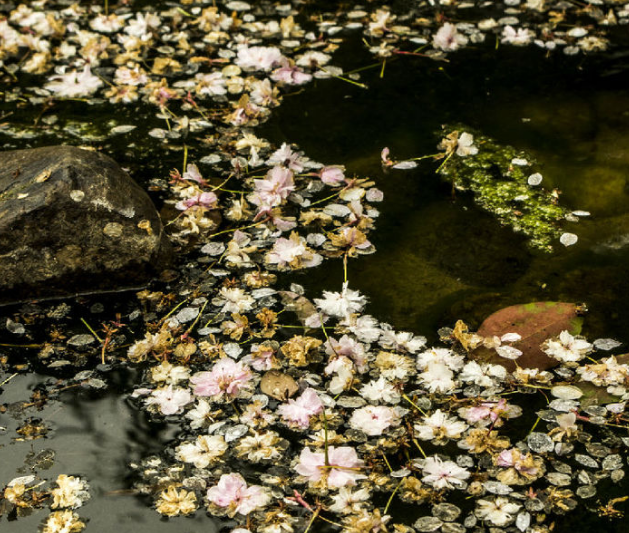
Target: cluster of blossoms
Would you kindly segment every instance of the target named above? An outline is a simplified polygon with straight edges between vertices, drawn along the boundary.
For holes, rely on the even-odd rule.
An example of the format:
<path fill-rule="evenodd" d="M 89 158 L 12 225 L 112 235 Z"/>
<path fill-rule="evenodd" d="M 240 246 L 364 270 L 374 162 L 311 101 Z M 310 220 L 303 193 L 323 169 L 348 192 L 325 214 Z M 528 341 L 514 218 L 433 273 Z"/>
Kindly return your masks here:
<path fill-rule="evenodd" d="M 142 339 L 128 351 L 137 360 L 140 344 L 144 361 L 155 357 L 161 361 L 145 370 L 146 386 L 134 394 L 149 412 L 183 424 L 175 451 L 134 464 L 140 490 L 156 494 L 156 510 L 166 516 L 193 514 L 201 505 L 214 517 L 230 517 L 252 532 L 297 531 L 319 516 L 347 531 L 410 530 L 408 520 L 374 504 L 374 497 L 382 491 L 411 509 L 415 531 L 516 527 L 522 533 L 550 531 L 550 516 L 563 514 L 592 499 L 601 480 L 620 481 L 624 475 L 621 452 L 629 443 L 607 430 L 624 410 L 628 365 L 610 357 L 597 364 L 580 364 L 586 354 L 617 346 L 604 340 L 590 344 L 566 331 L 545 341 L 541 349 L 558 362 L 552 372 L 518 367 L 511 373 L 504 366 L 470 359 L 476 346 L 489 348 L 506 361 L 518 360 L 521 336 L 514 331 L 485 339 L 476 334 L 447 337 L 445 347 L 429 347 L 425 338 L 397 330 L 365 313 L 366 298 L 345 283 L 338 292 L 325 291 L 321 298 L 308 299 L 299 285 L 285 291 L 271 289 L 276 279 L 255 268 L 275 268 L 263 254 L 253 254 L 230 272 L 240 277 L 216 283 L 212 294 L 197 297 L 193 305 L 165 318 L 160 335 L 169 337 L 170 347 L 152 347 Z M 609 406 L 586 403 L 580 379 L 604 386 L 603 393 L 617 395 Z M 180 332 L 192 319 L 201 324 L 195 339 L 188 328 L 183 339 Z M 217 256 L 224 255 L 228 247 L 214 242 L 203 244 Z M 539 424 L 522 408 L 522 404 L 536 405 Z M 547 405 L 536 392 L 549 389 L 552 396 Z M 463 509 L 443 500 L 456 499 L 467 498 Z M 303 328 L 303 333 L 293 334 L 293 328 Z M 257 241 L 251 234 L 247 246 Z M 288 310 L 278 316 L 276 308 Z"/>
<path fill-rule="evenodd" d="M 263 2 L 259 10 L 242 1 L 215 6 L 206 1 L 189 9 L 135 13 L 123 7 L 111 14 L 76 4 L 56 11 L 21 5 L 0 21 L 0 60 L 7 71 L 47 75 L 41 98 L 104 98 L 116 105 L 142 101 L 156 107 L 169 129 L 151 129 L 150 136 L 164 143 L 204 131 L 206 145 L 218 151 L 172 173 L 167 204 L 175 213 L 169 227 L 172 239 L 209 267 L 191 273 L 179 286 L 182 301 L 127 350 L 128 361 L 144 365 L 144 383 L 133 394 L 139 407 L 182 427 L 176 441 L 162 456 L 146 458 L 136 466 L 138 489 L 154 496 L 155 509 L 164 516 L 191 515 L 202 506 L 215 518 L 229 517 L 253 533 L 297 532 L 321 517 L 345 532 L 411 531 L 407 517 L 390 515 L 377 496 L 381 492 L 407 509 L 417 531 L 515 527 L 523 533 L 544 533 L 552 529 L 551 516 L 575 509 L 579 499 L 592 499 L 601 480 L 623 478 L 621 452 L 628 443 L 609 430 L 625 409 L 628 366 L 613 356 L 588 365 L 580 362 L 595 346 L 564 332 L 541 347 L 559 365 L 551 372 L 476 361 L 459 342 L 429 348 L 426 338 L 396 329 L 365 313 L 367 297 L 345 284 L 311 300 L 300 285 L 279 289 L 278 273 L 317 267 L 327 258 L 349 259 L 375 250 L 368 238 L 383 194 L 372 181 L 347 176 L 342 166 L 316 163 L 288 143 L 276 148 L 252 132 L 281 101 L 281 90 L 343 73 L 328 63 L 337 44 L 319 37 L 333 35 L 344 29 L 324 16 L 317 19 L 319 33 L 305 31 L 295 19 L 295 8 Z M 426 25 L 418 20 L 417 32 L 399 24 L 387 9 L 348 12 L 346 28 L 366 28 L 369 38 L 381 41 L 373 52 L 385 57 L 405 38 L 417 45 L 432 44 L 434 58 L 485 37 L 483 33 L 499 27 L 503 43 L 521 44 L 534 37 L 509 16 L 493 23 Z M 52 494 L 57 509 L 46 524 L 46 533 L 78 530 L 83 526 L 71 509 L 86 498 L 82 481 L 64 477 Z M 482 154 L 477 135 L 451 131 L 441 146 L 451 160 L 447 169 Z M 481 341 L 511 362 L 520 356 L 514 331 Z M 609 405 L 587 405 L 575 383 L 580 378 L 615 398 Z M 604 44 L 601 37 L 580 35 L 573 27 L 563 49 L 593 49 Z M 526 418 L 528 434 L 512 421 L 526 415 L 520 404 L 535 405 L 540 422 Z M 144 290 L 139 299 L 153 312 L 164 295 Z M 519 182 L 527 194 L 541 181 L 535 172 Z M 526 158 L 509 157 L 508 168 L 529 167 Z M 547 388 L 555 398 L 546 405 L 536 392 Z M 8 90 L 9 98 L 20 98 L 22 88 Z M 211 172 L 201 171 L 196 163 L 213 165 Z M 445 501 L 467 501 L 465 510 Z"/>
<path fill-rule="evenodd" d="M 626 4 L 607 1 L 597 4 L 598 8 L 586 10 L 546 0 L 509 0 L 503 3 L 487 2 L 472 11 L 470 2 L 448 1 L 439 4 L 440 12 L 446 12 L 445 20 L 457 20 L 461 22 L 444 22 L 444 17 L 434 17 L 434 4 L 429 2 L 422 5 L 395 11 L 388 7 L 375 7 L 370 12 L 358 8 L 346 13 L 346 25 L 340 24 L 330 12 L 319 24 L 321 30 L 330 34 L 336 34 L 346 27 L 362 29 L 370 44 L 370 52 L 381 58 L 387 58 L 407 49 L 411 50 L 423 45 L 422 56 L 440 60 L 447 54 L 464 48 L 482 43 L 489 38 L 504 45 L 519 46 L 533 45 L 547 51 L 561 50 L 567 55 L 605 51 L 609 46 L 608 29 L 613 26 L 629 24 L 629 9 Z"/>
<path fill-rule="evenodd" d="M 42 486 L 47 482 L 32 475 L 15 478 L 8 483 L 1 494 L 0 500 L 3 500 L 3 512 L 15 512 L 16 516 L 28 515 L 34 509 L 47 504 L 53 511 L 45 520 L 40 528 L 43 533 L 77 533 L 85 529 L 85 524 L 74 510 L 82 506 L 90 497 L 89 488 L 85 480 L 78 477 L 61 474 L 57 478 L 52 489 L 46 490 Z"/>

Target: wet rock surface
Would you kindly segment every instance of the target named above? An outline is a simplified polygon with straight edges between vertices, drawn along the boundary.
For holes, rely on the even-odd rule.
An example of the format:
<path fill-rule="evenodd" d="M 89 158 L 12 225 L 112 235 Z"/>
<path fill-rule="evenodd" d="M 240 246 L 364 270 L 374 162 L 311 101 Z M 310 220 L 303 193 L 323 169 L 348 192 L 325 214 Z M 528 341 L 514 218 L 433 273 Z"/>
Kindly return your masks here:
<path fill-rule="evenodd" d="M 160 219 L 150 198 L 112 159 L 100 153 L 69 146 L 53 146 L 42 148 L 0 152 L 0 285 L 0 303 L 81 293 L 106 291 L 141 285 L 157 273 L 170 259 L 171 249 Z"/>

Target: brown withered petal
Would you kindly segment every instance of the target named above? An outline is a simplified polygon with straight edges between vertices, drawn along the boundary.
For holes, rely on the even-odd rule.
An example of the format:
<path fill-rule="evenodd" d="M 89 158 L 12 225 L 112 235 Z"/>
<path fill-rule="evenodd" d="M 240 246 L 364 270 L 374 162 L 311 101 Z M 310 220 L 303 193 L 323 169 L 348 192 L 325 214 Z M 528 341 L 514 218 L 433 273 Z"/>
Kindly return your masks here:
<path fill-rule="evenodd" d="M 263 393 L 280 401 L 284 401 L 296 394 L 299 389 L 299 387 L 294 379 L 287 374 L 274 370 L 270 370 L 262 378 L 260 384 L 260 388 Z"/>

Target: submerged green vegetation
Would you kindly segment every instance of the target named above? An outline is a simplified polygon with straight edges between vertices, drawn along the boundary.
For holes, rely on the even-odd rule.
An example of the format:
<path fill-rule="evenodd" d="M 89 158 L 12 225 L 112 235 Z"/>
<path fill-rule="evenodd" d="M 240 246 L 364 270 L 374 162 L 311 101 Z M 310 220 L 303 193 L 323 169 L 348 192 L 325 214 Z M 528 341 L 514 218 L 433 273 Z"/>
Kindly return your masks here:
<path fill-rule="evenodd" d="M 531 154 L 499 142 L 474 130 L 459 125 L 444 127 L 445 138 L 442 142 L 447 158 L 437 171 L 452 184 L 455 190 L 472 192 L 476 203 L 483 209 L 495 216 L 499 222 L 526 236 L 531 247 L 550 252 L 564 233 L 561 228 L 562 222 L 571 217 L 573 221 L 577 218 L 566 208 L 560 205 L 558 191 L 548 191 L 542 185 L 542 174 L 538 172 L 538 165 Z M 473 144 L 465 145 L 461 149 L 461 140 L 466 134 Z"/>

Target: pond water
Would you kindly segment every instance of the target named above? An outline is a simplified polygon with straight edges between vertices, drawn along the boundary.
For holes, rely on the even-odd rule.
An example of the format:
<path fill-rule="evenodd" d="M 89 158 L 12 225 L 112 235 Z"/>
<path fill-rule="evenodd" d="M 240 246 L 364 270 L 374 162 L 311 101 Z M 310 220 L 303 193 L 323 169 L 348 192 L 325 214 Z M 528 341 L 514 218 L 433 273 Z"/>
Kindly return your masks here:
<path fill-rule="evenodd" d="M 623 311 L 628 285 L 629 184 L 627 180 L 629 124 L 628 70 L 614 71 L 616 64 L 612 59 L 585 60 L 554 56 L 546 58 L 536 49 L 486 49 L 468 50 L 451 58 L 447 66 L 405 57 L 388 65 L 381 79 L 379 68 L 364 77 L 368 91 L 337 81 L 322 83 L 318 88 L 287 99 L 264 129 L 266 135 L 277 141 L 290 137 L 314 157 L 343 161 L 352 173 L 374 177 L 386 195 L 374 240 L 379 252 L 352 264 L 350 280 L 370 297 L 373 313 L 399 327 L 428 334 L 461 318 L 475 327 L 493 311 L 517 303 L 548 300 L 586 302 L 589 310 L 586 326 L 587 336 L 614 336 L 627 339 L 629 317 Z M 424 164 L 416 170 L 383 172 L 379 159 L 380 150 L 387 145 L 400 159 L 434 153 L 439 125 L 459 121 L 500 140 L 531 152 L 541 165 L 545 187 L 561 189 L 561 202 L 569 208 L 589 211 L 592 216 L 571 227 L 579 236 L 579 245 L 550 254 L 530 252 L 523 239 L 497 224 L 492 217 L 476 208 L 468 195 L 451 196 L 450 186 L 433 173 L 438 164 Z M 308 287 L 338 285 L 342 279 L 341 267 L 331 273 L 328 267 L 309 272 Z M 369 64 L 369 58 L 356 43 L 343 49 L 346 70 Z"/>
<path fill-rule="evenodd" d="M 345 164 L 350 174 L 372 177 L 385 194 L 376 230 L 371 236 L 378 253 L 349 262 L 350 285 L 369 296 L 368 311 L 379 319 L 437 341 L 437 330 L 461 318 L 475 330 L 486 316 L 506 306 L 534 301 L 562 301 L 588 304 L 584 333 L 588 338 L 611 337 L 629 343 L 629 315 L 625 303 L 629 295 L 629 74 L 625 57 L 604 56 L 571 58 L 558 54 L 547 57 L 538 49 L 496 48 L 489 44 L 452 55 L 447 63 L 402 57 L 361 73 L 367 90 L 339 80 L 322 80 L 287 98 L 257 134 L 276 143 L 292 141 L 314 159 Z M 8 442 L 18 423 L 9 413 L 0 414 L 4 447 L 0 448 L 0 481 L 30 472 L 33 464 L 52 478 L 63 472 L 87 476 L 92 489 L 92 501 L 80 514 L 89 521 L 88 531 L 180 532 L 189 533 L 218 531 L 218 527 L 200 511 L 191 519 L 171 521 L 162 518 L 132 493 L 128 464 L 159 450 L 175 437 L 176 427 L 150 422 L 125 399 L 138 377 L 127 369 L 106 367 L 101 369 L 111 386 L 104 392 L 76 389 L 63 392 L 41 412 L 32 407 L 25 414 L 46 420 L 52 429 L 47 438 L 26 442 Z M 524 239 L 476 207 L 469 194 L 451 194 L 451 186 L 434 173 L 438 163 L 422 162 L 414 171 L 382 170 L 379 155 L 385 145 L 400 159 L 435 153 L 440 125 L 457 121 L 534 155 L 543 171 L 545 188 L 561 190 L 560 201 L 570 209 L 589 211 L 592 216 L 569 228 L 580 237 L 577 245 L 546 254 L 529 250 Z M 132 113 L 116 117 L 118 123 L 135 123 L 141 129 L 135 144 L 96 140 L 123 166 L 136 170 L 135 177 L 144 181 L 180 164 L 182 152 L 148 152 L 141 134 L 153 127 L 148 110 L 144 117 Z M 325 290 L 338 290 L 343 280 L 342 262 L 332 260 L 321 267 L 281 278 L 282 283 L 301 282 L 310 298 Z M 33 372 L 13 378 L 2 387 L 1 403 L 8 405 L 21 400 L 40 383 L 51 383 L 56 377 Z M 346 72 L 369 65 L 373 60 L 356 39 L 342 45 L 335 60 Z M 557 523 L 554 531 L 588 531 L 595 526 L 623 532 L 620 522 L 610 524 L 576 513 Z M 34 532 L 42 517 L 37 513 L 0 526 L 9 533 Z M 79 119 L 88 108 L 59 106 L 54 112 L 62 119 Z M 5 147 L 24 147 L 51 143 L 51 138 L 19 141 L 6 139 Z M 190 140 L 189 159 L 203 155 L 203 148 Z M 133 298 L 129 293 L 88 300 L 92 302 Z M 55 452 L 49 469 L 39 461 L 48 449 Z M 104 120 L 113 109 L 104 106 L 93 121 Z M 117 304 L 113 304 L 105 311 L 112 316 Z"/>

